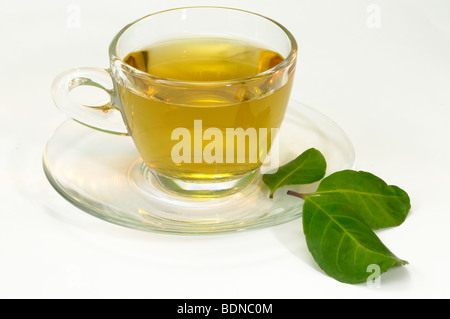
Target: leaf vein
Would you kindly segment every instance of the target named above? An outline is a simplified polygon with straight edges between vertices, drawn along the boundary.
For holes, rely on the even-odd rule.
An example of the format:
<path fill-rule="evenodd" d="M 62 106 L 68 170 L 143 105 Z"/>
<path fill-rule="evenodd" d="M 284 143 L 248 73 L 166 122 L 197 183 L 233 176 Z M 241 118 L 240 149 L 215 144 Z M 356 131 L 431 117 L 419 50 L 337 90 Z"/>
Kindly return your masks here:
<path fill-rule="evenodd" d="M 346 228 L 341 225 L 338 221 L 319 205 L 312 200 L 309 201 L 313 204 L 321 211 L 339 227 L 343 232 L 349 236 L 355 244 L 357 246 L 359 246 L 363 248 L 368 251 L 372 252 L 372 253 L 380 255 L 387 258 L 391 259 L 393 258 L 391 255 L 387 254 L 377 251 L 365 246 L 358 241 Z"/>

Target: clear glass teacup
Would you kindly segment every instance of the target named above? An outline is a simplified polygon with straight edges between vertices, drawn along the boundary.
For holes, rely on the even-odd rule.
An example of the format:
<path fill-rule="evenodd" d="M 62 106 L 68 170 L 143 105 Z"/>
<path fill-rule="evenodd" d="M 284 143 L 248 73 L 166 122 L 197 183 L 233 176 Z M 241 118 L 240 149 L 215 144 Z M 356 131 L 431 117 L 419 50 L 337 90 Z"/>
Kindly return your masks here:
<path fill-rule="evenodd" d="M 154 174 L 159 182 L 167 191 L 185 196 L 223 196 L 238 191 L 251 183 L 263 163 L 267 162 L 271 148 L 284 117 L 294 77 L 297 53 L 297 44 L 291 33 L 279 23 L 255 13 L 231 8 L 209 7 L 188 7 L 164 11 L 146 16 L 124 27 L 114 38 L 109 48 L 110 69 L 80 68 L 67 71 L 59 75 L 53 83 L 52 92 L 55 104 L 71 118 L 92 128 L 113 134 L 130 135 L 142 159 L 142 175 Z M 95 105 L 86 105 L 74 101 L 72 97 L 74 89 L 87 86 L 96 87 L 108 93 L 109 101 Z"/>

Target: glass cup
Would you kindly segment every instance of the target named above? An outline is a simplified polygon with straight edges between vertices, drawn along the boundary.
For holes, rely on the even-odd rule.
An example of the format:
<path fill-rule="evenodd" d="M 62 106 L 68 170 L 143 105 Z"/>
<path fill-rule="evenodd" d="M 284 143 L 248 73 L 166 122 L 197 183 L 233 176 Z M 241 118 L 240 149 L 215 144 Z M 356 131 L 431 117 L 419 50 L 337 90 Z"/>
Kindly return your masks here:
<path fill-rule="evenodd" d="M 95 129 L 108 133 L 131 136 L 142 159 L 141 170 L 142 176 L 155 175 L 159 183 L 166 191 L 184 196 L 203 197 L 222 196 L 233 193 L 249 185 L 274 152 L 272 146 L 282 122 L 288 103 L 295 71 L 297 52 L 297 44 L 291 33 L 279 23 L 258 14 L 237 9 L 216 7 L 186 7 L 159 12 L 142 18 L 124 27 L 114 38 L 109 47 L 110 69 L 84 68 L 69 70 L 57 76 L 52 86 L 52 92 L 55 104 L 67 115 L 76 121 Z M 242 43 L 256 43 L 281 55 L 283 59 L 273 67 L 257 74 L 225 80 L 203 81 L 163 77 L 143 71 L 124 61 L 128 54 L 138 49 L 152 44 L 181 39 L 186 43 L 200 39 L 237 39 Z M 109 100 L 101 103 L 80 103 L 74 100 L 74 93 L 84 87 L 94 87 L 107 93 Z M 247 53 L 238 50 L 241 58 Z M 84 99 L 91 97 L 85 92 Z"/>

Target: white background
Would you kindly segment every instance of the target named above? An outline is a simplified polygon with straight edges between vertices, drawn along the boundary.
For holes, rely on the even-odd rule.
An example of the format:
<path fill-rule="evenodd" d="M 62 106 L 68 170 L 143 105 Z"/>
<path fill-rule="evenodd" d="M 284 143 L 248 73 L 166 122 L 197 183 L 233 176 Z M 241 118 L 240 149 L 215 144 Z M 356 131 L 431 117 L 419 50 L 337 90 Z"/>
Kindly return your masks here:
<path fill-rule="evenodd" d="M 117 1 L 68 0 L 56 1 L 2 1 L 0 5 L 0 119 L 0 297 L 7 298 L 339 298 L 419 298 L 450 297 L 450 271 L 449 148 L 450 126 L 450 0 L 314 0 L 268 0 L 190 1 L 173 0 Z M 114 35 L 126 24 L 147 14 L 169 8 L 193 5 L 219 5 L 251 10 L 278 20 L 293 32 L 301 47 L 293 98 L 310 105 L 334 119 L 346 132 L 356 148 L 357 169 L 371 172 L 407 191 L 411 197 L 412 209 L 405 223 L 397 228 L 376 232 L 382 240 L 398 257 L 410 261 L 406 267 L 392 269 L 381 276 L 380 288 L 369 288 L 366 284 L 352 285 L 340 283 L 322 273 L 307 250 L 300 220 L 271 228 L 232 235 L 189 237 L 140 232 L 104 222 L 74 207 L 57 194 L 45 178 L 41 164 L 43 148 L 54 130 L 65 118 L 53 104 L 50 93 L 51 82 L 58 73 L 67 69 L 82 66 L 108 67 L 107 47 Z M 373 5 L 380 10 L 379 23 L 371 23 Z M 73 23 L 72 14 L 79 9 L 79 25 Z"/>

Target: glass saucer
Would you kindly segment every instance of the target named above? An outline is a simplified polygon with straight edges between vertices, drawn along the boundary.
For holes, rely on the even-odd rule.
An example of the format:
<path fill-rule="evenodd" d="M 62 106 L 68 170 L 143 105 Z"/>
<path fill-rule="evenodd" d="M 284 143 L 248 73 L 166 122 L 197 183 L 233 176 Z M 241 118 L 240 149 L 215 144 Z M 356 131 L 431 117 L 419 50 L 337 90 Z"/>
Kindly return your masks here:
<path fill-rule="evenodd" d="M 142 172 L 143 163 L 130 137 L 113 135 L 89 128 L 72 120 L 66 120 L 56 130 L 46 145 L 43 157 L 43 164 L 45 173 L 52 186 L 65 198 L 77 207 L 94 216 L 115 224 L 144 231 L 185 234 L 203 234 L 232 232 L 269 227 L 290 221 L 301 216 L 303 200 L 286 194 L 287 188 L 300 192 L 311 192 L 317 187 L 317 183 L 304 186 L 288 186 L 277 190 L 273 199 L 269 199 L 269 191 L 257 175 L 253 183 L 242 191 L 222 198 L 202 199 L 193 199 L 167 193 L 151 174 L 144 179 Z M 312 108 L 298 102 L 291 101 L 280 131 L 280 165 L 287 163 L 309 148 L 314 147 L 323 153 L 327 161 L 327 175 L 339 170 L 353 168 L 355 159 L 353 146 L 346 135 L 336 123 Z"/>

